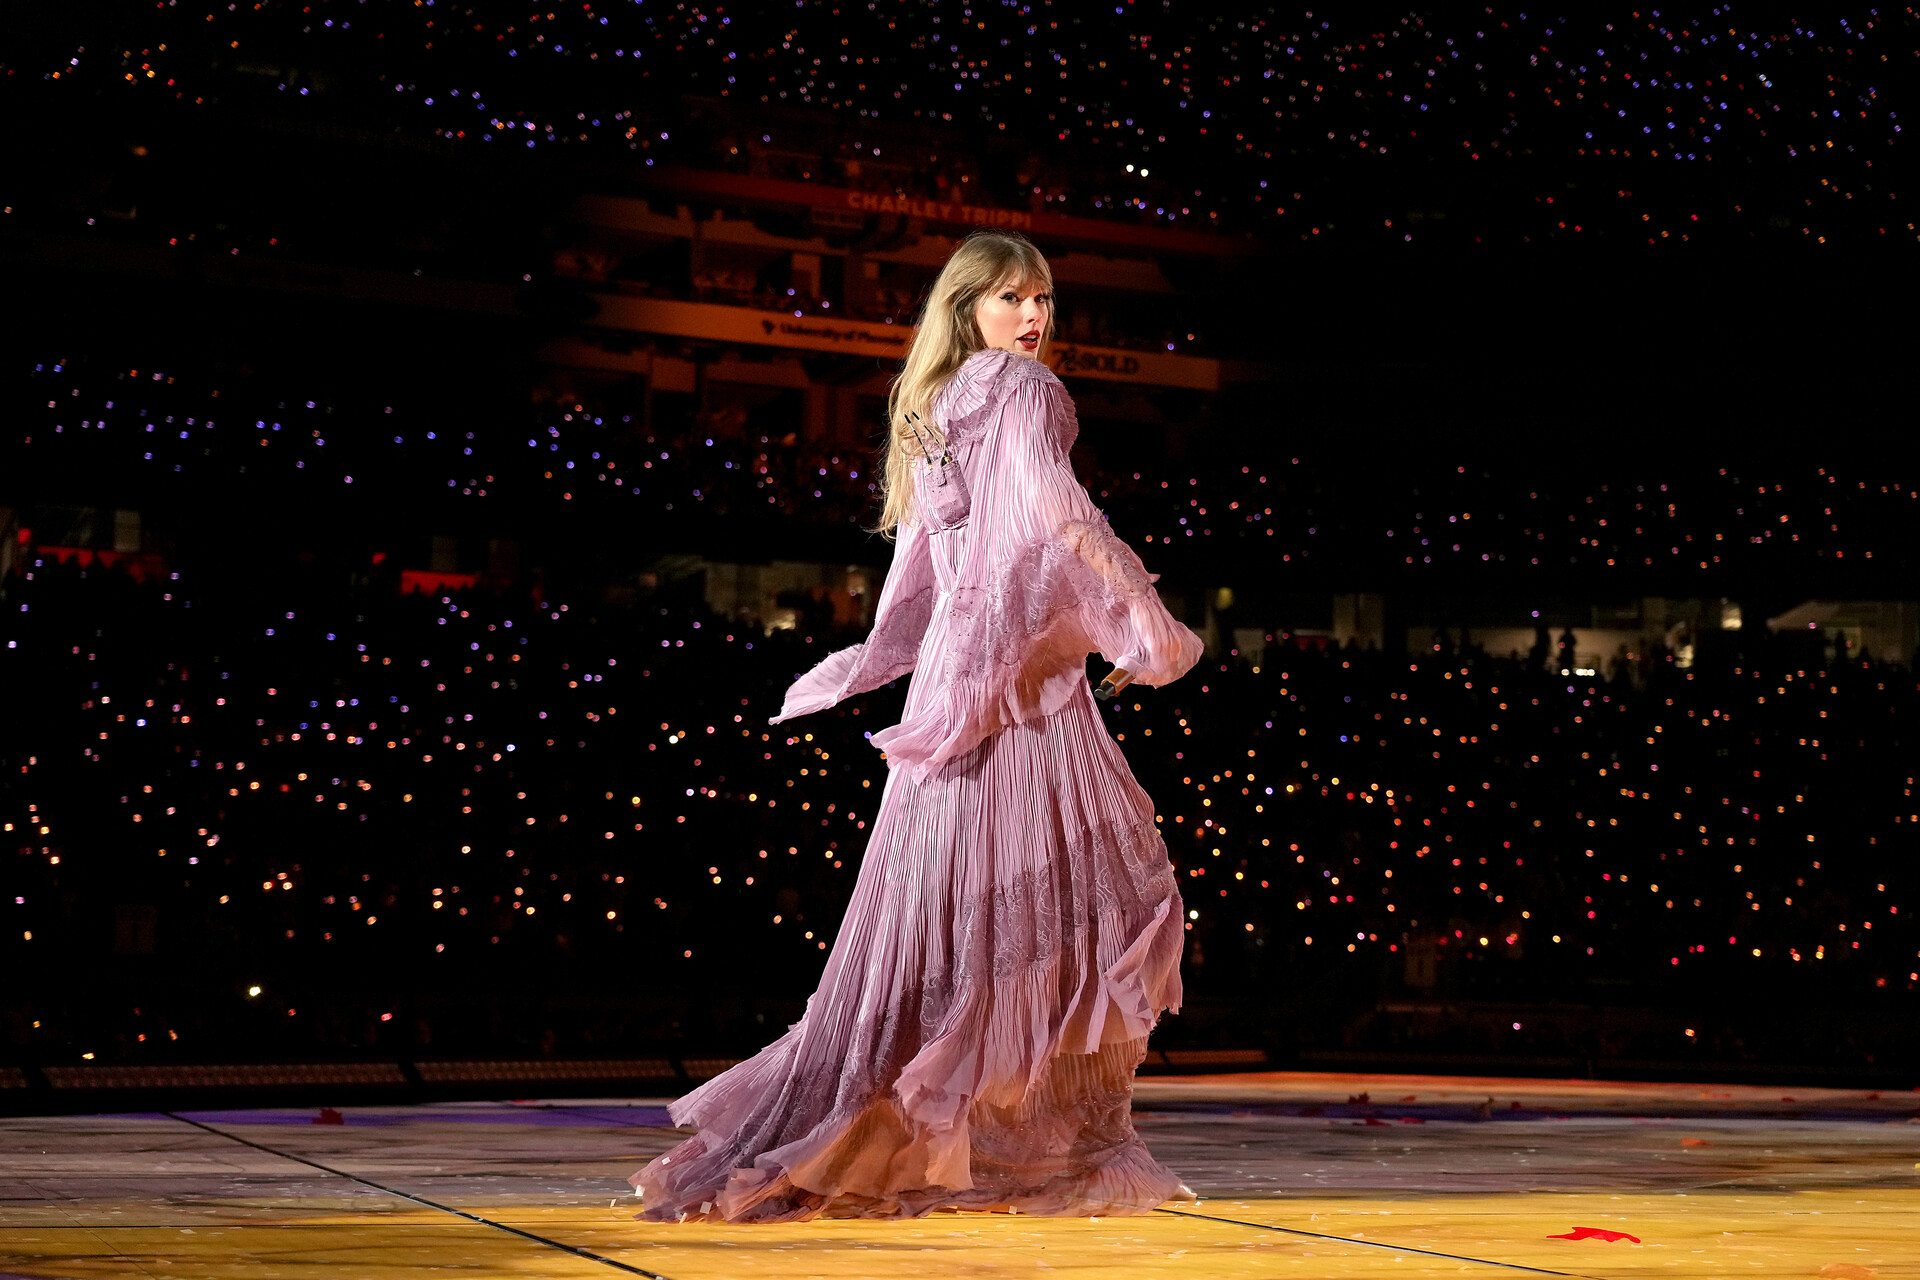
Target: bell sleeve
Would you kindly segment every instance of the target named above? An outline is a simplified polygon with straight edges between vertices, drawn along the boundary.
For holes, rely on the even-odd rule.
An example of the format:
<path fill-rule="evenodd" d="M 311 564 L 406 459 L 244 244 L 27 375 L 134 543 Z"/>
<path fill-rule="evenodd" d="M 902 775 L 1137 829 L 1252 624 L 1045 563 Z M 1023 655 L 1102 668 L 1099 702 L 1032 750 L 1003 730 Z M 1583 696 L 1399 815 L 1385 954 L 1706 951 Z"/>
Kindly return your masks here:
<path fill-rule="evenodd" d="M 846 698 L 878 687 L 914 671 L 937 593 L 926 529 L 919 523 L 902 523 L 898 528 L 892 562 L 877 605 L 874 625 L 865 642 L 834 651 L 797 679 L 787 691 L 780 713 L 769 720 L 769 725 L 833 706 Z"/>
<path fill-rule="evenodd" d="M 1036 366 L 1009 389 L 996 423 L 972 452 L 972 530 L 956 574 L 948 643 L 943 650 L 939 694 L 917 715 L 872 736 L 892 766 L 906 764 L 919 782 L 1003 727 L 1058 712 L 1086 679 L 1085 656 L 1095 650 L 1148 685 L 1167 685 L 1194 666 L 1204 649 L 1200 638 L 1169 615 L 1138 555 L 1114 534 L 1073 472 L 1067 450 L 1078 429 L 1068 393 L 1044 366 Z"/>
<path fill-rule="evenodd" d="M 1002 554 L 1010 569 L 994 576 L 1007 579 L 999 598 L 1020 601 L 1022 609 L 1001 619 L 1003 625 L 1044 631 L 1051 611 L 1070 612 L 1089 642 L 1086 649 L 1133 673 L 1134 681 L 1155 687 L 1173 682 L 1196 664 L 1205 646 L 1198 636 L 1172 618 L 1153 585 L 1160 575 L 1148 572 L 1137 553 L 1115 533 L 1073 471 L 1067 449 L 1079 430 L 1070 397 L 1057 378 L 1050 376 L 1022 381 L 1009 399 L 1002 425 L 1010 446 L 995 497 L 1003 508 L 1012 555 Z M 1035 577 L 1043 565 L 1052 572 Z"/>

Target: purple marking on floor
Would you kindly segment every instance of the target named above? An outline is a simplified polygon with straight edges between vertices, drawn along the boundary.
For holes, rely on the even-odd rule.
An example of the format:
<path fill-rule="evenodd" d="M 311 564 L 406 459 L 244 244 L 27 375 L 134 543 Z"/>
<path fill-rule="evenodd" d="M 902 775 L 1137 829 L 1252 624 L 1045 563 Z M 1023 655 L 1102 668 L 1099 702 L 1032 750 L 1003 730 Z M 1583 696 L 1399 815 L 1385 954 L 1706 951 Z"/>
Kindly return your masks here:
<path fill-rule="evenodd" d="M 1681 1120 L 1685 1121 L 1759 1119 L 1883 1124 L 1906 1117 L 1884 1111 L 1824 1107 L 1714 1108 L 1655 1104 L 1633 1112 L 1617 1107 L 1512 1107 L 1510 1103 L 1498 1103 L 1487 1109 L 1462 1103 L 1365 1105 L 1181 1101 L 1156 1101 L 1133 1108 L 1133 1115 L 1182 1114 L 1320 1118 L 1331 1120 L 1438 1121 L 1466 1122 L 1601 1119 L 1649 1121 Z M 1920 1109 L 1906 1114 L 1920 1119 Z"/>
<path fill-rule="evenodd" d="M 440 1110 L 423 1108 L 396 1115 L 390 1108 L 364 1112 L 338 1107 L 342 1125 L 357 1127 L 397 1127 L 426 1122 L 573 1128 L 637 1127 L 673 1128 L 664 1106 L 588 1108 L 550 1107 L 505 1107 L 487 1110 Z M 316 1124 L 319 1109 L 243 1109 L 176 1112 L 179 1117 L 214 1125 L 257 1126 L 306 1126 Z M 165 1119 L 161 1113 L 120 1113 L 128 1118 Z"/>

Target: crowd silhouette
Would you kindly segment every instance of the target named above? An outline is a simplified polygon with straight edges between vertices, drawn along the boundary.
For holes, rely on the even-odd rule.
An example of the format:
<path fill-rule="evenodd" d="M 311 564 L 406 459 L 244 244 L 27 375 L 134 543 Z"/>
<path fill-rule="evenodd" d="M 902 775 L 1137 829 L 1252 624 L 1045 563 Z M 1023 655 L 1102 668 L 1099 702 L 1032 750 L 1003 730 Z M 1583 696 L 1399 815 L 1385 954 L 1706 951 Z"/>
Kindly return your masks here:
<path fill-rule="evenodd" d="M 877 495 L 878 423 L 856 423 L 837 440 L 803 436 L 783 401 L 764 412 L 698 407 L 694 395 L 656 394 L 643 412 L 621 391 L 574 389 L 549 395 L 530 413 L 517 407 L 476 414 L 426 400 L 400 406 L 292 395 L 263 377 L 228 381 L 95 360 L 34 362 L 16 369 L 23 427 L 16 445 L 21 464 L 47 475 L 114 478 L 162 503 L 298 493 L 318 502 L 369 494 L 500 524 L 531 510 L 602 528 L 726 528 L 755 537 L 839 536 L 870 524 Z M 1196 432 L 1201 445 L 1190 457 L 1142 459 L 1125 427 L 1088 416 L 1074 455 L 1077 474 L 1122 535 L 1174 564 L 1201 568 L 1321 565 L 1398 586 L 1467 581 L 1537 590 L 1575 572 L 1619 595 L 1637 581 L 1663 583 L 1667 594 L 1724 592 L 1782 577 L 1882 592 L 1911 573 L 1920 477 L 1880 450 L 1830 462 L 1793 453 L 1752 453 L 1731 464 L 1714 453 L 1654 456 L 1635 469 L 1575 466 L 1543 481 L 1539 469 L 1512 458 L 1429 467 L 1416 487 L 1381 486 L 1335 451 L 1248 463 L 1245 434 Z"/>
<path fill-rule="evenodd" d="M 269 592 L 28 552 L 0 586 L 8 709 L 0 736 L 9 863 L 8 965 L 41 978 L 8 994 L 9 1033 L 20 1050 L 58 1061 L 381 1048 L 593 1052 L 638 1043 L 743 1042 L 795 1007 L 826 957 L 887 773 L 865 739 L 898 712 L 899 686 L 790 725 L 766 725 L 793 676 L 857 634 L 765 629 L 666 591 L 614 606 L 513 589 L 399 593 L 390 584 Z M 1381 1013 L 1383 997 L 1476 1002 L 1626 1002 L 1681 1010 L 1687 1034 L 1658 1023 L 1593 1044 L 1547 1020 L 1498 1032 L 1500 1050 L 1664 1059 L 1717 1055 L 1864 1064 L 1892 1049 L 1899 1027 L 1813 1047 L 1728 1013 L 1761 994 L 1850 1009 L 1920 988 L 1912 870 L 1899 855 L 1915 825 L 1909 727 L 1920 706 L 1910 669 L 1829 651 L 1818 636 L 1752 634 L 1682 670 L 1668 652 L 1592 677 L 1563 671 L 1555 656 L 1488 655 L 1443 635 L 1400 652 L 1275 633 L 1252 655 L 1221 649 L 1177 685 L 1117 699 L 1104 714 L 1157 807 L 1189 911 L 1187 973 L 1199 1012 L 1175 1036 L 1294 1049 L 1496 1046 L 1461 1023 L 1423 1032 Z M 1307 1018 L 1301 1006 L 1330 1001 L 1358 1017 Z"/>

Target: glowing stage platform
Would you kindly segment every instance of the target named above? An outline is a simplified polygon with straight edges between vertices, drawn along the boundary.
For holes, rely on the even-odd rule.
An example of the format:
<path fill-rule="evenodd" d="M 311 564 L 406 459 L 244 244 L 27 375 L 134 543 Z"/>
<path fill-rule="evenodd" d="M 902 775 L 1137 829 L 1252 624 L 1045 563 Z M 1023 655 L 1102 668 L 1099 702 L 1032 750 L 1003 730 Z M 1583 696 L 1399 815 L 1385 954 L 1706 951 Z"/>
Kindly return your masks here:
<path fill-rule="evenodd" d="M 637 1223 L 625 1177 L 675 1140 L 659 1099 L 528 1101 L 350 1109 L 322 1124 L 318 1111 L 200 1111 L 0 1120 L 0 1277 L 384 1277 L 442 1272 L 472 1277 L 662 1276 L 674 1280 L 1018 1276 L 1247 1278 L 1554 1274 L 1607 1277 L 1920 1277 L 1920 1093 L 1391 1076 L 1270 1074 L 1140 1080 L 1135 1120 L 1157 1154 L 1202 1195 L 1201 1203 L 1143 1217 L 1081 1220 L 956 1213 L 903 1222 L 827 1221 L 768 1227 Z"/>

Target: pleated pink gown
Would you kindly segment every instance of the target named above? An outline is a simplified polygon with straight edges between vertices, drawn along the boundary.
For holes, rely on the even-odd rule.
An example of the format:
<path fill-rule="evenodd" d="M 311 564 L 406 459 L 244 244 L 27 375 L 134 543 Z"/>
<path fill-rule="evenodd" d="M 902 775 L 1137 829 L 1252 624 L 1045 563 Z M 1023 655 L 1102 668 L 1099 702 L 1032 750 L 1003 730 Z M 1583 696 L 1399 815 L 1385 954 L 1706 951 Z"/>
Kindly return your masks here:
<path fill-rule="evenodd" d="M 698 1132 L 633 1176 L 649 1220 L 787 1221 L 825 1216 L 911 1217 L 948 1207 L 1054 1215 L 1142 1214 L 1183 1193 L 1179 1178 L 1152 1157 L 1130 1123 L 1131 1082 L 1160 1011 L 1179 1008 L 1184 908 L 1151 804 L 1103 723 L 1084 678 L 1056 712 L 1004 727 L 922 782 L 904 768 L 890 768 L 845 919 L 802 1019 L 764 1050 L 677 1101 L 670 1114 Z M 971 527 L 928 533 L 937 597 L 921 647 L 919 670 L 933 672 L 955 615 L 947 606 Z M 914 679 L 902 720 L 910 723 L 937 693 L 936 681 Z"/>

